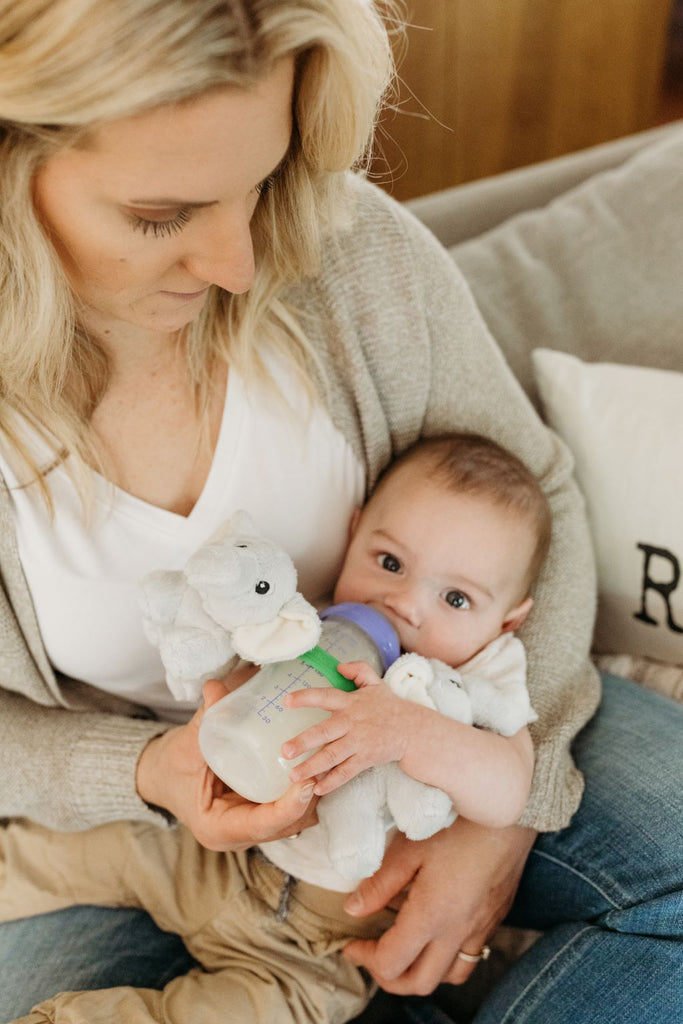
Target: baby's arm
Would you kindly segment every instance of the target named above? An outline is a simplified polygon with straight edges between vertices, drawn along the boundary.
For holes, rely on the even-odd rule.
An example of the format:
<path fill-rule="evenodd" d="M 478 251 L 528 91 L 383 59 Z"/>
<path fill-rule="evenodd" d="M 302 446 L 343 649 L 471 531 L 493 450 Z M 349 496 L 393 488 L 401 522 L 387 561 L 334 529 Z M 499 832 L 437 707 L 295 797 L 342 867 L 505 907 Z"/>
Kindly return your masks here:
<path fill-rule="evenodd" d="M 533 771 L 533 750 L 528 730 L 524 728 L 509 738 L 456 721 L 431 708 L 400 698 L 364 663 L 350 663 L 338 667 L 343 675 L 357 683 L 358 691 L 349 693 L 331 688 L 299 691 L 285 699 L 289 706 L 315 706 L 330 711 L 330 717 L 284 744 L 282 749 L 283 757 L 294 758 L 309 750 L 317 751 L 291 771 L 292 782 L 319 776 L 314 792 L 319 795 L 330 792 L 368 767 L 394 761 L 411 777 L 440 789 L 448 794 L 456 812 L 473 821 L 493 827 L 505 827 L 517 822 L 526 804 Z"/>
<path fill-rule="evenodd" d="M 407 775 L 440 789 L 448 794 L 457 813 L 470 820 L 489 827 L 507 827 L 517 823 L 524 810 L 530 790 L 534 763 L 532 742 L 526 726 L 510 738 L 455 721 L 432 709 L 415 706 L 410 743 L 399 765 Z"/>

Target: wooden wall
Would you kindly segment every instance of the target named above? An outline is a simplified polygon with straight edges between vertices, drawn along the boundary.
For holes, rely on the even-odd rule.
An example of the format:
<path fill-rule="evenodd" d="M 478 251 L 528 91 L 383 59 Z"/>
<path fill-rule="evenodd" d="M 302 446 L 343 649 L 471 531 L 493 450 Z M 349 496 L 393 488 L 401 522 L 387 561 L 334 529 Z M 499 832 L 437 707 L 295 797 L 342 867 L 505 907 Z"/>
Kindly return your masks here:
<path fill-rule="evenodd" d="M 407 50 L 399 70 L 402 81 L 396 111 L 387 112 L 382 123 L 382 153 L 372 168 L 378 180 L 400 200 L 600 143 L 653 125 L 658 100 L 673 0 L 405 0 L 408 17 Z"/>

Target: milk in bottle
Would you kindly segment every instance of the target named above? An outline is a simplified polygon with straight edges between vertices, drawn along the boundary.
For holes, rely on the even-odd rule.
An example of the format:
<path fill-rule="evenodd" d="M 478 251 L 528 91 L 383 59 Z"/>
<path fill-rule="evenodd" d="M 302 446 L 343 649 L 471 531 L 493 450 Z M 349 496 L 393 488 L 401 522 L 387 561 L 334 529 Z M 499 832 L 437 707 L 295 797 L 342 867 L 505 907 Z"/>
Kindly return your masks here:
<path fill-rule="evenodd" d="M 270 802 L 281 796 L 290 785 L 289 772 L 293 766 L 311 755 L 311 750 L 298 759 L 282 759 L 280 752 L 283 743 L 303 730 L 329 716 L 329 712 L 315 708 L 286 708 L 281 702 L 285 695 L 296 690 L 334 685 L 347 690 L 355 690 L 355 685 L 335 670 L 339 662 L 365 660 L 381 676 L 400 654 L 399 642 L 393 627 L 379 612 L 365 605 L 348 602 L 332 606 L 321 614 L 322 628 L 319 645 L 294 660 L 266 665 L 240 687 L 216 703 L 204 714 L 199 731 L 199 745 L 207 764 L 230 788 L 253 802 Z"/>

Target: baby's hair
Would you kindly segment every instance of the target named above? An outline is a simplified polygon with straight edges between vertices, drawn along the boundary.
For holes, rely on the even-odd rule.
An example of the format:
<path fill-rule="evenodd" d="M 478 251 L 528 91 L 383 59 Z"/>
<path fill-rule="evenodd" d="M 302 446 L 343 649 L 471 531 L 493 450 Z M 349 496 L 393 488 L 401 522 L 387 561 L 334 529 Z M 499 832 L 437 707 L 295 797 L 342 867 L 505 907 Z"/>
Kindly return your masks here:
<path fill-rule="evenodd" d="M 467 432 L 456 432 L 420 440 L 400 454 L 385 470 L 378 480 L 374 493 L 403 466 L 419 461 L 430 474 L 430 479 L 440 481 L 455 493 L 489 498 L 499 507 L 527 522 L 534 529 L 536 544 L 527 572 L 526 585 L 527 591 L 538 577 L 549 548 L 552 530 L 552 515 L 547 498 L 538 480 L 525 464 L 510 451 L 491 439 L 479 434 Z"/>

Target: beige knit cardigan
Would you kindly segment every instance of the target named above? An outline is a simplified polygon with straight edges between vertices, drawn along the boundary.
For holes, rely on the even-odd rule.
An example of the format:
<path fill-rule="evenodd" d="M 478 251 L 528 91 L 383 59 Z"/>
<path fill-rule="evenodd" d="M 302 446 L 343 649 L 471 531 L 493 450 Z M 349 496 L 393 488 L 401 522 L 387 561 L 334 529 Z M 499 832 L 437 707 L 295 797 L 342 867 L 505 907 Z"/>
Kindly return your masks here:
<path fill-rule="evenodd" d="M 327 387 L 316 381 L 331 416 L 365 466 L 369 487 L 388 460 L 419 437 L 454 428 L 484 432 L 515 451 L 541 479 L 554 513 L 553 543 L 529 619 L 520 634 L 528 650 L 530 691 L 539 720 L 532 728 L 536 757 L 533 791 L 522 822 L 545 831 L 565 826 L 581 800 L 582 780 L 569 755 L 571 740 L 592 715 L 599 701 L 599 679 L 588 658 L 595 607 L 595 571 L 582 500 L 573 482 L 571 457 L 565 447 L 542 425 L 485 327 L 465 282 L 441 246 L 406 210 L 360 179 L 353 180 L 351 226 L 326 244 L 320 274 L 288 292 L 327 374 Z M 127 704 L 75 680 L 57 678 L 48 662 L 17 553 L 10 496 L 4 484 L 0 489 L 0 816 L 24 816 L 60 829 L 74 830 L 116 819 L 164 820 L 136 795 L 135 765 L 147 741 L 165 728 L 145 709 Z"/>

